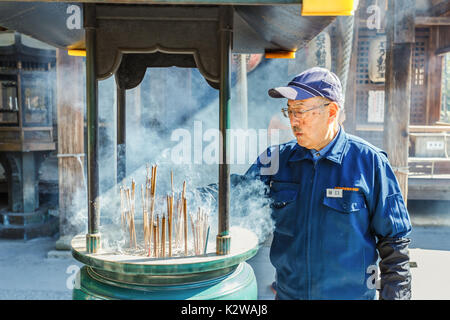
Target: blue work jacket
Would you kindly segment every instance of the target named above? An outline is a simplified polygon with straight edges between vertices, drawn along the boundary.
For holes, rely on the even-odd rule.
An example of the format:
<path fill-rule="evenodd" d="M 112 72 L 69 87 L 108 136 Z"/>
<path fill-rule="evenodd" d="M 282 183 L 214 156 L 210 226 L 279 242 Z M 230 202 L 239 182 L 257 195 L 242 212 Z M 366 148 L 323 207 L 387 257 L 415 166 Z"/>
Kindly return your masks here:
<path fill-rule="evenodd" d="M 378 257 L 376 245 L 379 240 L 385 238 L 403 238 L 411 232 L 411 225 L 398 182 L 389 163 L 385 152 L 358 137 L 348 134 L 341 128 L 332 147 L 317 162 L 313 161 L 310 150 L 299 146 L 296 140 L 269 148 L 264 155 L 264 162 L 261 155 L 247 172 L 245 176 L 256 176 L 270 186 L 275 227 L 270 253 L 270 261 L 276 269 L 277 293 L 279 299 L 374 299 L 376 295 L 376 287 L 373 283 Z M 263 173 L 261 169 L 275 165 L 277 169 Z"/>

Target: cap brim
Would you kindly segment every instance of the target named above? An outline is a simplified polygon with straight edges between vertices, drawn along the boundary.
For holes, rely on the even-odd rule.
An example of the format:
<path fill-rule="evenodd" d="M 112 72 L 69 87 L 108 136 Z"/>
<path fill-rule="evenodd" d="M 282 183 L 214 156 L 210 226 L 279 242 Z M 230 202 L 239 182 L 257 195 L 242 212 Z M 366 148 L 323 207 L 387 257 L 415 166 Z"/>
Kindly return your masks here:
<path fill-rule="evenodd" d="M 289 87 L 280 87 L 269 89 L 268 93 L 270 97 L 275 98 L 286 98 L 292 100 L 302 100 L 314 97 L 316 96 L 307 91 L 297 87 L 293 87 L 287 86 Z"/>

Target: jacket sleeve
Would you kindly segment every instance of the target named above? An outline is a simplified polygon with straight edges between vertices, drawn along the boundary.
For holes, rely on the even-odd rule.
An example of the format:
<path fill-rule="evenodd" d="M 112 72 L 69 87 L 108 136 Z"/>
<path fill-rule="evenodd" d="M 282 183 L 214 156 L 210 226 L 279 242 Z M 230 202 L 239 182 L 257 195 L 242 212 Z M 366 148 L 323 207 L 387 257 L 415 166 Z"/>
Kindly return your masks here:
<path fill-rule="evenodd" d="M 411 277 L 409 265 L 409 254 L 408 247 L 411 239 L 407 238 L 412 228 L 408 212 L 404 202 L 398 182 L 392 169 L 385 155 L 380 153 L 376 160 L 375 173 L 373 184 L 373 191 L 370 205 L 372 214 L 371 219 L 371 229 L 378 239 L 377 246 L 380 258 L 380 263 L 379 261 L 381 286 L 379 292 L 379 298 L 389 300 L 405 300 L 411 298 Z"/>

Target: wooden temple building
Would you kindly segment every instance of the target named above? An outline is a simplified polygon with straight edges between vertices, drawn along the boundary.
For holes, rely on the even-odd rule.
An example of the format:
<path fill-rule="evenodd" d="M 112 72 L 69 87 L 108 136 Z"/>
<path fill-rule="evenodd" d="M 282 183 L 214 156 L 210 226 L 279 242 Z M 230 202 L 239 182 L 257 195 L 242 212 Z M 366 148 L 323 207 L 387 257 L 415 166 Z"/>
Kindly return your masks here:
<path fill-rule="evenodd" d="M 450 121 L 449 96 L 450 18 L 450 3 L 446 1 L 415 1 L 415 9 L 408 13 L 410 26 L 407 32 L 411 46 L 410 50 L 404 51 L 398 59 L 410 62 L 411 70 L 408 75 L 407 65 L 394 64 L 390 69 L 386 64 L 388 46 L 393 44 L 387 42 L 388 34 L 389 0 L 362 0 L 355 16 L 355 23 L 353 45 L 346 99 L 346 118 L 344 123 L 346 130 L 355 134 L 386 150 L 392 160 L 400 150 L 396 148 L 389 150 L 386 145 L 398 126 L 403 126 L 404 134 L 408 134 L 407 144 L 402 148 L 408 160 L 399 167 L 399 172 L 409 173 L 407 199 L 450 200 Z M 405 76 L 410 88 L 404 85 L 404 97 L 408 102 L 402 113 L 398 114 L 398 118 L 386 119 L 387 114 L 385 109 L 386 93 L 390 89 L 385 78 L 389 71 Z M 409 121 L 401 123 L 400 118 Z M 405 12 L 405 8 L 396 9 Z M 408 113 L 410 119 L 404 119 Z"/>

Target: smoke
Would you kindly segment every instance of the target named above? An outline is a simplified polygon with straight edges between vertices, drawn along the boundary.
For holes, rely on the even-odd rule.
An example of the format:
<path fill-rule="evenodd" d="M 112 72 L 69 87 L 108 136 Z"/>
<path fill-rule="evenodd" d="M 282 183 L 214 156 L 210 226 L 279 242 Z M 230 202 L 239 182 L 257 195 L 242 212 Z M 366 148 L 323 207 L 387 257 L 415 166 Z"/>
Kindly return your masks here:
<path fill-rule="evenodd" d="M 271 216 L 270 199 L 266 197 L 266 186 L 259 180 L 250 180 L 235 187 L 231 194 L 230 208 L 231 216 L 231 225 L 241 227 L 253 231 L 257 237 L 260 243 L 264 242 L 274 229 L 274 224 Z"/>
<path fill-rule="evenodd" d="M 130 186 L 133 179 L 136 184 L 136 208 L 135 215 L 137 236 L 138 240 L 143 238 L 142 225 L 141 184 L 145 184 L 146 165 L 158 164 L 157 188 L 156 192 L 159 198 L 154 212 L 161 214 L 166 212 L 165 196 L 171 192 L 170 172 L 174 174 L 174 191 L 176 195 L 181 192 L 183 181 L 186 181 L 188 196 L 188 211 L 194 213 L 200 207 L 210 213 L 210 241 L 214 242 L 217 231 L 217 199 L 201 193 L 199 189 L 218 181 L 218 163 L 206 161 L 211 150 L 219 150 L 219 140 L 208 139 L 208 135 L 218 131 L 219 117 L 218 91 L 211 88 L 196 69 L 169 68 L 165 69 L 150 68 L 138 88 L 127 90 L 126 159 L 126 168 L 127 172 L 124 184 Z M 102 246 L 122 253 L 129 246 L 128 233 L 121 230 L 119 189 L 115 186 L 116 166 L 116 118 L 115 83 L 112 77 L 99 82 L 100 147 L 99 151 L 100 175 L 100 189 Z M 260 82 L 261 77 L 267 78 L 283 65 L 287 68 L 287 63 L 283 61 L 276 63 L 265 61 L 261 66 L 261 70 L 257 69 L 248 75 L 249 86 L 256 89 L 248 95 L 249 111 L 249 122 L 248 129 L 256 133 L 259 146 L 256 153 L 250 155 L 249 150 L 252 146 L 248 143 L 239 149 L 240 141 L 235 142 L 236 158 L 243 152 L 246 163 L 231 163 L 231 173 L 243 174 L 265 148 L 272 143 L 267 137 L 267 131 L 271 118 L 276 114 L 280 113 L 277 107 L 272 108 L 267 97 L 267 85 L 255 87 L 255 82 Z M 253 231 L 261 242 L 274 230 L 270 214 L 269 201 L 264 195 L 264 184 L 259 181 L 253 181 L 247 184 L 236 187 L 231 194 L 230 227 L 239 226 Z M 187 146 L 189 151 L 184 162 L 177 163 L 174 158 L 176 151 Z M 232 92 L 232 111 L 238 110 L 235 87 Z M 238 112 L 232 112 L 231 121 L 232 127 L 237 128 L 235 124 L 239 123 Z M 272 77 L 273 86 L 279 85 L 281 80 Z M 189 139 L 183 140 L 183 136 L 176 136 L 176 132 L 184 133 Z M 211 155 L 208 159 L 214 159 L 214 151 Z"/>
<path fill-rule="evenodd" d="M 123 183 L 129 187 L 133 178 L 136 184 L 136 227 L 138 239 L 142 237 L 142 217 L 140 185 L 145 183 L 146 165 L 158 164 L 157 195 L 161 198 L 156 207 L 156 213 L 166 212 L 166 205 L 162 198 L 171 191 L 170 172 L 174 173 L 174 193 L 180 193 L 184 180 L 187 184 L 189 212 L 196 212 L 199 206 L 210 212 L 211 240 L 217 232 L 217 199 L 203 195 L 198 190 L 210 184 L 218 183 L 218 163 L 210 160 L 218 157 L 219 141 L 215 135 L 219 126 L 219 92 L 209 86 L 197 69 L 165 68 L 150 68 L 139 86 L 126 92 L 126 177 Z M 256 136 L 257 150 L 248 137 L 244 140 L 236 140 L 233 145 L 234 159 L 243 158 L 244 162 L 233 160 L 229 167 L 232 174 L 244 174 L 259 154 L 270 145 L 285 142 L 293 139 L 288 119 L 283 118 L 280 111 L 286 102 L 282 99 L 269 99 L 267 89 L 287 83 L 291 77 L 309 68 L 306 62 L 307 48 L 299 51 L 295 60 L 264 60 L 247 76 L 247 97 L 237 96 L 243 93 L 236 88 L 240 85 L 235 77 L 236 65 L 232 65 L 233 85 L 231 93 L 231 111 L 230 128 L 240 130 L 242 112 L 240 103 L 246 98 L 248 103 L 247 130 Z M 99 82 L 99 113 L 100 123 L 99 150 L 100 200 L 102 245 L 119 251 L 125 249 L 128 244 L 128 233 L 121 231 L 119 190 L 116 184 L 116 89 L 114 76 Z M 238 186 L 231 191 L 230 226 L 239 226 L 253 231 L 261 242 L 269 236 L 273 229 L 268 199 L 264 196 L 264 184 L 257 180 Z M 74 214 L 74 220 L 85 228 L 87 216 L 86 207 Z M 181 162 L 176 162 L 173 155 L 182 150 L 188 150 Z M 278 129 L 280 141 L 273 140 L 276 135 L 267 129 Z M 80 193 L 80 203 L 87 203 L 86 198 L 82 199 L 83 189 Z"/>
<path fill-rule="evenodd" d="M 136 228 L 138 241 L 142 236 L 141 184 L 145 183 L 146 165 L 158 164 L 157 194 L 160 198 L 155 213 L 166 212 L 166 205 L 162 198 L 171 191 L 170 172 L 174 173 L 174 193 L 181 193 L 182 183 L 186 180 L 188 195 L 188 210 L 195 213 L 200 206 L 209 212 L 211 229 L 210 240 L 214 240 L 217 232 L 217 199 L 200 193 L 201 188 L 218 182 L 218 162 L 210 161 L 218 156 L 219 139 L 216 135 L 219 125 L 219 92 L 209 86 L 197 69 L 165 68 L 150 68 L 139 86 L 126 92 L 126 177 L 123 183 L 129 187 L 133 178 L 136 184 Z M 270 145 L 293 139 L 288 120 L 283 118 L 280 109 L 285 106 L 283 99 L 269 99 L 267 89 L 288 83 L 290 77 L 308 68 L 304 58 L 306 51 L 300 50 L 295 60 L 263 60 L 257 68 L 248 74 L 247 83 L 248 120 L 246 129 L 256 135 L 257 153 L 251 139 L 235 141 L 233 146 L 235 159 L 242 158 L 245 162 L 233 161 L 230 166 L 231 174 L 244 174 L 259 154 Z M 101 228 L 103 247 L 121 251 L 128 246 L 128 233 L 121 231 L 119 190 L 116 184 L 116 94 L 114 76 L 99 82 L 99 105 L 100 133 L 99 156 Z M 264 184 L 256 180 L 236 187 L 231 191 L 230 216 L 230 227 L 239 226 L 253 231 L 261 243 L 274 231 L 269 201 L 264 195 Z M 237 82 L 233 77 L 230 125 L 232 129 L 240 129 L 242 96 L 238 97 Z M 78 210 L 76 220 L 85 225 L 86 211 Z M 176 161 L 174 154 L 188 150 L 182 157 L 185 161 Z M 278 129 L 280 141 L 273 140 L 276 135 L 268 129 Z M 233 65 L 233 75 L 237 68 Z"/>

